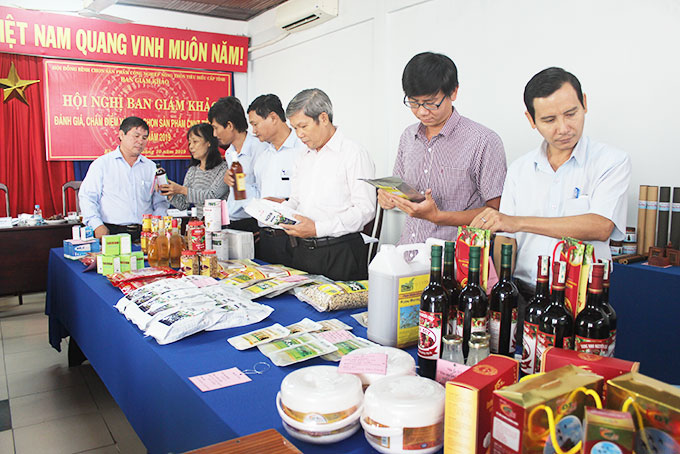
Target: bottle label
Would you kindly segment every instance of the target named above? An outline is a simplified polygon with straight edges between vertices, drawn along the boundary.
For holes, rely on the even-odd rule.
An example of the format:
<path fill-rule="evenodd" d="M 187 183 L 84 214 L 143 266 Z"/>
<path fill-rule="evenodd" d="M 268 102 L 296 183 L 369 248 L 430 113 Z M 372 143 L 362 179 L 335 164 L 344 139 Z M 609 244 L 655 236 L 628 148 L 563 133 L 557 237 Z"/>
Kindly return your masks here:
<path fill-rule="evenodd" d="M 489 332 L 489 320 L 488 316 L 484 317 L 478 317 L 480 318 L 473 317 L 471 320 L 471 334 L 476 332 L 487 333 Z"/>
<path fill-rule="evenodd" d="M 464 319 L 464 312 L 460 311 L 457 311 L 456 317 L 455 334 L 461 337 L 462 338 L 463 337 Z"/>
<path fill-rule="evenodd" d="M 403 277 L 399 279 L 398 286 L 398 296 L 396 317 L 397 335 L 397 346 L 399 348 L 416 344 L 418 342 L 419 328 L 419 318 L 420 298 L 424 289 L 429 283 L 429 274 L 422 275 Z"/>
<path fill-rule="evenodd" d="M 498 353 L 500 333 L 501 315 L 501 311 L 490 311 L 490 345 L 489 345 L 491 353 Z"/>
<path fill-rule="evenodd" d="M 539 372 L 540 368 L 543 354 L 549 347 L 555 346 L 555 335 L 542 332 L 539 329 L 537 336 L 536 354 L 535 361 L 535 370 Z"/>
<path fill-rule="evenodd" d="M 610 335 L 608 345 L 606 356 L 610 357 L 614 357 L 615 348 L 616 340 L 616 329 L 610 331 Z"/>
<path fill-rule="evenodd" d="M 237 173 L 235 176 L 235 183 L 236 191 L 242 192 L 241 191 L 246 191 L 246 184 L 245 180 L 246 178 L 244 173 Z"/>
<path fill-rule="evenodd" d="M 440 351 L 442 335 L 442 313 L 434 313 L 420 310 L 419 317 L 419 329 L 418 356 L 425 359 L 437 360 L 440 356 Z"/>
<path fill-rule="evenodd" d="M 521 370 L 526 374 L 532 374 L 537 371 L 535 367 L 536 364 L 537 340 L 538 324 L 529 323 L 525 321 L 523 333 L 523 348 L 522 357 L 520 363 Z"/>
<path fill-rule="evenodd" d="M 512 311 L 511 330 L 510 337 L 511 335 L 510 344 L 510 354 L 514 354 L 517 346 L 516 344 L 517 326 L 518 315 L 517 308 L 513 308 Z"/>
<path fill-rule="evenodd" d="M 574 350 L 578 352 L 588 353 L 601 356 L 606 356 L 609 344 L 609 339 L 593 339 L 580 336 L 576 334 L 575 339 Z"/>

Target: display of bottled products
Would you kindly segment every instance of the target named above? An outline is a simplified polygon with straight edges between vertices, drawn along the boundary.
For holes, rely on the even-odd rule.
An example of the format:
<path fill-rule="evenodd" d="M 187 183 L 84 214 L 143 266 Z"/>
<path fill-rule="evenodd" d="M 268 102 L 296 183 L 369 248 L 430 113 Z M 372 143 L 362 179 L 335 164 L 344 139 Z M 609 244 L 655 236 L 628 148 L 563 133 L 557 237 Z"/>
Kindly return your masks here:
<path fill-rule="evenodd" d="M 508 356 L 513 356 L 515 351 L 516 328 L 517 324 L 518 289 L 511 279 L 512 249 L 512 244 L 501 244 L 501 266 L 499 280 L 493 287 L 490 296 L 489 306 L 490 316 L 490 352 Z"/>
<path fill-rule="evenodd" d="M 538 266 L 535 295 L 528 303 L 525 310 L 522 343 L 522 357 L 520 362 L 520 366 L 523 373 L 528 374 L 532 374 L 538 372 L 536 360 L 538 333 L 539 324 L 543 314 L 550 302 L 549 276 L 550 270 L 550 256 L 546 255 L 542 255 L 538 257 Z"/>
<path fill-rule="evenodd" d="M 466 286 L 462 289 L 459 296 L 458 305 L 456 327 L 456 334 L 463 338 L 463 354 L 466 359 L 469 349 L 469 341 L 473 332 L 488 333 L 488 301 L 486 293 L 479 284 L 481 247 L 474 246 L 469 249 L 469 256 L 468 279 Z"/>
<path fill-rule="evenodd" d="M 442 338 L 445 334 L 447 323 L 449 295 L 441 283 L 442 279 L 441 267 L 442 261 L 442 247 L 434 244 L 431 249 L 431 261 L 430 282 L 421 295 L 419 319 L 418 362 L 420 375 L 431 379 L 435 378 L 437 361 L 441 353 Z"/>
<path fill-rule="evenodd" d="M 606 356 L 608 351 L 610 332 L 610 326 L 608 317 L 601 308 L 602 286 L 602 281 L 604 273 L 604 265 L 600 263 L 592 265 L 587 293 L 586 306 L 580 311 L 575 320 L 575 329 L 574 350 L 576 351 L 594 354 L 602 356 Z"/>
<path fill-rule="evenodd" d="M 553 277 L 551 298 L 551 302 L 545 310 L 539 323 L 536 361 L 538 364 L 543 353 L 548 347 L 554 346 L 558 348 L 572 349 L 572 345 L 574 329 L 574 321 L 572 315 L 566 308 L 564 303 L 566 272 L 567 263 L 562 261 L 555 261 L 553 264 Z"/>

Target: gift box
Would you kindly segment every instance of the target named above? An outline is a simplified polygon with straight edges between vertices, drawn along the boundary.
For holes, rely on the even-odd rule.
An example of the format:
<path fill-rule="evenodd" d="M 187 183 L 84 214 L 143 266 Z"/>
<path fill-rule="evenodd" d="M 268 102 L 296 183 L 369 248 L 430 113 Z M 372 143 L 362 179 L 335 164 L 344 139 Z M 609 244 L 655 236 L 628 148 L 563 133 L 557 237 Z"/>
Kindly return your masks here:
<path fill-rule="evenodd" d="M 666 453 L 680 453 L 680 390 L 676 387 L 646 376 L 637 372 L 631 372 L 607 381 L 607 408 L 631 413 L 637 430 L 634 451 L 639 454 Z"/>
<path fill-rule="evenodd" d="M 499 355 L 490 355 L 446 384 L 446 399 L 444 449 L 444 454 L 480 454 L 489 452 L 491 433 L 493 394 L 494 390 L 516 383 L 518 378 L 519 366 L 518 362 L 514 359 Z"/>
<path fill-rule="evenodd" d="M 627 454 L 632 454 L 635 435 L 635 429 L 631 415 L 629 413 L 612 410 L 599 409 L 587 407 L 585 412 L 584 425 L 584 435 L 585 433 L 583 454 L 604 454 L 608 453 Z"/>
<path fill-rule="evenodd" d="M 602 377 L 573 365 L 569 365 L 528 379 L 494 392 L 491 454 L 541 454 L 554 451 L 553 444 L 557 443 L 562 450 L 570 454 L 577 453 L 582 444 L 583 434 L 582 422 L 585 406 L 594 406 L 601 408 Z"/>
<path fill-rule="evenodd" d="M 469 253 L 470 247 L 476 246 L 481 248 L 480 253 L 480 285 L 486 292 L 489 273 L 490 230 L 488 230 L 463 226 L 459 226 L 455 250 L 455 259 L 456 279 L 460 284 L 462 288 L 467 284 L 469 260 Z"/>

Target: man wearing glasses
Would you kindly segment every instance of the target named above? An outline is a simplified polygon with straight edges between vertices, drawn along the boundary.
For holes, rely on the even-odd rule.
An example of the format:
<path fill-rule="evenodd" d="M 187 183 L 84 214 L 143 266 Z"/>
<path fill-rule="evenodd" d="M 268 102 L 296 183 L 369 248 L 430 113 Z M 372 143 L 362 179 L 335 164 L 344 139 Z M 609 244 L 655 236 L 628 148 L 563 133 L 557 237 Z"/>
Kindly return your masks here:
<path fill-rule="evenodd" d="M 429 237 L 451 240 L 455 239 L 457 226 L 469 224 L 486 206 L 498 209 L 506 172 L 505 152 L 500 137 L 493 131 L 459 114 L 452 104 L 457 97 L 458 85 L 457 70 L 453 61 L 445 55 L 426 52 L 414 56 L 405 67 L 402 77 L 402 86 L 405 94 L 404 102 L 420 122 L 407 127 L 401 137 L 393 173 L 425 195 L 425 201 L 416 203 L 400 198 L 382 190 L 378 191 L 378 201 L 384 210 L 397 208 L 409 215 L 399 240 L 400 244 L 422 242 Z"/>

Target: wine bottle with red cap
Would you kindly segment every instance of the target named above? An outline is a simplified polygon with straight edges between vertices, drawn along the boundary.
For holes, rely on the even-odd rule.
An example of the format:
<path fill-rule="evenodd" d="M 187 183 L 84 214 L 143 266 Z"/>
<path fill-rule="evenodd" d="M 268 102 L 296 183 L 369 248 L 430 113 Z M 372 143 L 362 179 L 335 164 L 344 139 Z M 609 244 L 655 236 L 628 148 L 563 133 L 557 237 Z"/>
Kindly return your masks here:
<path fill-rule="evenodd" d="M 596 263 L 591 266 L 590 278 L 588 286 L 586 304 L 576 317 L 574 329 L 575 333 L 574 350 L 576 351 L 605 356 L 608 350 L 610 331 L 610 325 L 608 317 L 601 309 L 602 286 L 602 282 L 604 271 L 604 265 L 600 263 Z"/>
<path fill-rule="evenodd" d="M 550 271 L 550 256 L 546 255 L 538 256 L 538 266 L 535 295 L 529 302 L 526 307 L 523 331 L 523 350 L 520 366 L 524 374 L 533 374 L 537 372 L 536 365 L 537 339 L 539 325 L 544 311 L 550 303 L 549 273 Z"/>

